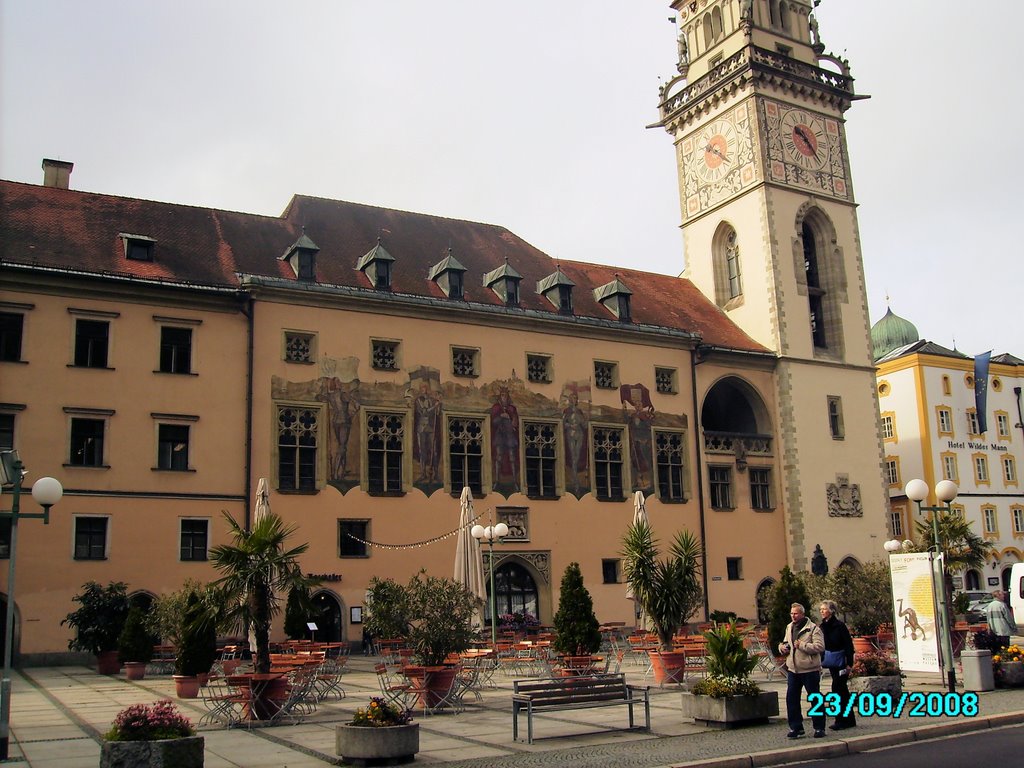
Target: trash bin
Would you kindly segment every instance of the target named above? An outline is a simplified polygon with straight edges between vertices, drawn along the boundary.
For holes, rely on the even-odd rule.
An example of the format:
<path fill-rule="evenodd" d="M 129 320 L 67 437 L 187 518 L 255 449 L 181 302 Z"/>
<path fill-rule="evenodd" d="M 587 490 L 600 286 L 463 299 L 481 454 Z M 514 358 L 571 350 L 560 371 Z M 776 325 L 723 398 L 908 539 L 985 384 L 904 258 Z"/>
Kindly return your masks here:
<path fill-rule="evenodd" d="M 992 662 L 992 653 L 988 650 L 975 650 L 965 649 L 961 654 L 961 659 L 965 691 L 990 691 L 994 689 L 994 680 Z"/>

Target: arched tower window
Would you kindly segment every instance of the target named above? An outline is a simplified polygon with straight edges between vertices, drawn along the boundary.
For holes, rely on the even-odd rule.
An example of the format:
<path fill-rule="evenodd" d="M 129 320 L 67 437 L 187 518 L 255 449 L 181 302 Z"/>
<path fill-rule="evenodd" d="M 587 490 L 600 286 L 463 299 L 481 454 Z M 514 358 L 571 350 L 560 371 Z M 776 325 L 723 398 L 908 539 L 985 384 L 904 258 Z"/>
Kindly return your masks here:
<path fill-rule="evenodd" d="M 712 18 L 710 12 L 703 17 L 702 27 L 703 25 L 705 48 L 710 49 L 714 42 L 715 37 L 713 27 Z"/>
<path fill-rule="evenodd" d="M 717 40 L 722 37 L 723 31 L 723 26 L 721 10 L 719 7 L 715 7 L 711 12 L 712 22 L 712 28 L 714 39 Z"/>
<path fill-rule="evenodd" d="M 801 209 L 797 217 L 797 235 L 794 239 L 794 255 L 797 259 L 796 276 L 799 292 L 808 298 L 808 319 L 814 354 L 842 358 L 845 351 L 841 307 L 847 303 L 847 281 L 841 248 L 837 246 L 834 226 L 825 213 L 810 202 Z"/>
<path fill-rule="evenodd" d="M 779 3 L 779 24 L 784 31 L 789 31 L 790 22 L 789 13 L 785 0 Z"/>
<path fill-rule="evenodd" d="M 743 293 L 740 252 L 736 230 L 728 223 L 724 221 L 717 230 L 712 242 L 713 268 L 716 304 L 723 308 L 731 308 L 739 304 Z"/>
<path fill-rule="evenodd" d="M 774 27 L 779 26 L 779 7 L 780 5 L 779 0 L 769 0 L 769 15 L 770 25 Z"/>

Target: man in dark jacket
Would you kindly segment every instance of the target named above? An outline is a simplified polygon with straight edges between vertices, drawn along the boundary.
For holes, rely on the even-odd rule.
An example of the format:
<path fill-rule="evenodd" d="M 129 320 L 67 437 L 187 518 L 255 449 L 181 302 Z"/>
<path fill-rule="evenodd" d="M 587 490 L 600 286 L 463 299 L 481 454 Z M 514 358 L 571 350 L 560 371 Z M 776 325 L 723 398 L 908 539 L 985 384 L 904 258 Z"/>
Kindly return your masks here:
<path fill-rule="evenodd" d="M 843 655 L 839 665 L 828 665 L 832 680 L 831 691 L 840 696 L 840 712 L 831 728 L 833 730 L 842 730 L 856 726 L 854 707 L 849 707 L 851 696 L 848 686 L 849 676 L 854 662 L 854 652 L 851 634 L 845 624 L 836 617 L 837 605 L 831 599 L 820 603 L 819 610 L 822 620 L 820 627 L 823 633 L 825 652 L 836 652 Z M 849 714 L 844 716 L 849 708 Z"/>

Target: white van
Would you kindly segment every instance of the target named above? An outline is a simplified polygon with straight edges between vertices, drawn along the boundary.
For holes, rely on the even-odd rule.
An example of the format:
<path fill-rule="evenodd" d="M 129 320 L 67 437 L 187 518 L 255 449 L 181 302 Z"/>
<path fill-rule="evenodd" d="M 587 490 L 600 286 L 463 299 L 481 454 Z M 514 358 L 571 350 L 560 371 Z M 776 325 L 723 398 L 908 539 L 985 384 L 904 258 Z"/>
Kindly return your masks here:
<path fill-rule="evenodd" d="M 1013 612 L 1014 619 L 1018 626 L 1018 633 L 1024 633 L 1024 563 L 1017 563 L 1012 566 L 1011 570 L 1009 591 L 1010 599 L 1010 605 Z"/>

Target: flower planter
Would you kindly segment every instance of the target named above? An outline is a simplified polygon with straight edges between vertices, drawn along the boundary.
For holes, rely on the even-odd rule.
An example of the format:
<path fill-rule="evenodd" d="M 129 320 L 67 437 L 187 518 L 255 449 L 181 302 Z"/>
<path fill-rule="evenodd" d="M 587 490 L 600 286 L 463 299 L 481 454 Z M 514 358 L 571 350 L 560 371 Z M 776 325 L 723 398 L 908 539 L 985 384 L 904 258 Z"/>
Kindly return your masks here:
<path fill-rule="evenodd" d="M 450 689 L 454 678 L 459 673 L 456 667 L 432 667 L 411 668 L 406 671 L 409 679 L 417 681 L 417 687 L 424 688 L 423 681 L 425 675 L 430 673 L 425 692 L 420 694 L 420 698 L 412 709 L 434 708 L 443 700 Z"/>
<path fill-rule="evenodd" d="M 99 674 L 108 675 L 114 675 L 120 673 L 121 665 L 118 656 L 118 652 L 115 650 L 100 653 L 96 655 L 96 669 Z"/>
<path fill-rule="evenodd" d="M 346 763 L 363 766 L 397 764 L 412 761 L 419 749 L 419 723 L 381 727 L 368 727 L 345 725 L 336 725 L 336 754 L 340 755 Z"/>
<path fill-rule="evenodd" d="M 198 697 L 199 689 L 199 680 L 194 676 L 187 676 L 173 675 L 173 679 L 175 683 L 177 697 L 184 699 L 193 699 Z"/>
<path fill-rule="evenodd" d="M 739 696 L 724 698 L 682 693 L 682 712 L 684 717 L 691 718 L 698 724 L 726 729 L 768 722 L 768 718 L 779 715 L 778 692 L 770 691 L 753 696 Z"/>
<path fill-rule="evenodd" d="M 1000 662 L 1000 681 L 1003 686 L 1010 687 L 1024 686 L 1024 662 L 1018 661 Z"/>
<path fill-rule="evenodd" d="M 875 648 L 872 642 L 875 636 L 856 636 L 852 638 L 855 655 L 856 654 L 871 653 L 875 651 Z"/>
<path fill-rule="evenodd" d="M 204 764 L 204 736 L 194 736 L 185 738 L 153 741 L 103 741 L 101 749 L 100 768 L 170 768 L 201 768 Z"/>
<path fill-rule="evenodd" d="M 145 662 L 125 662 L 124 665 L 126 680 L 138 681 L 144 679 L 146 667 L 147 666 Z"/>
<path fill-rule="evenodd" d="M 863 676 L 852 677 L 849 681 L 849 691 L 856 693 L 866 693 L 874 695 L 883 692 L 888 693 L 892 696 L 898 697 L 902 691 L 902 679 L 899 675 Z"/>

